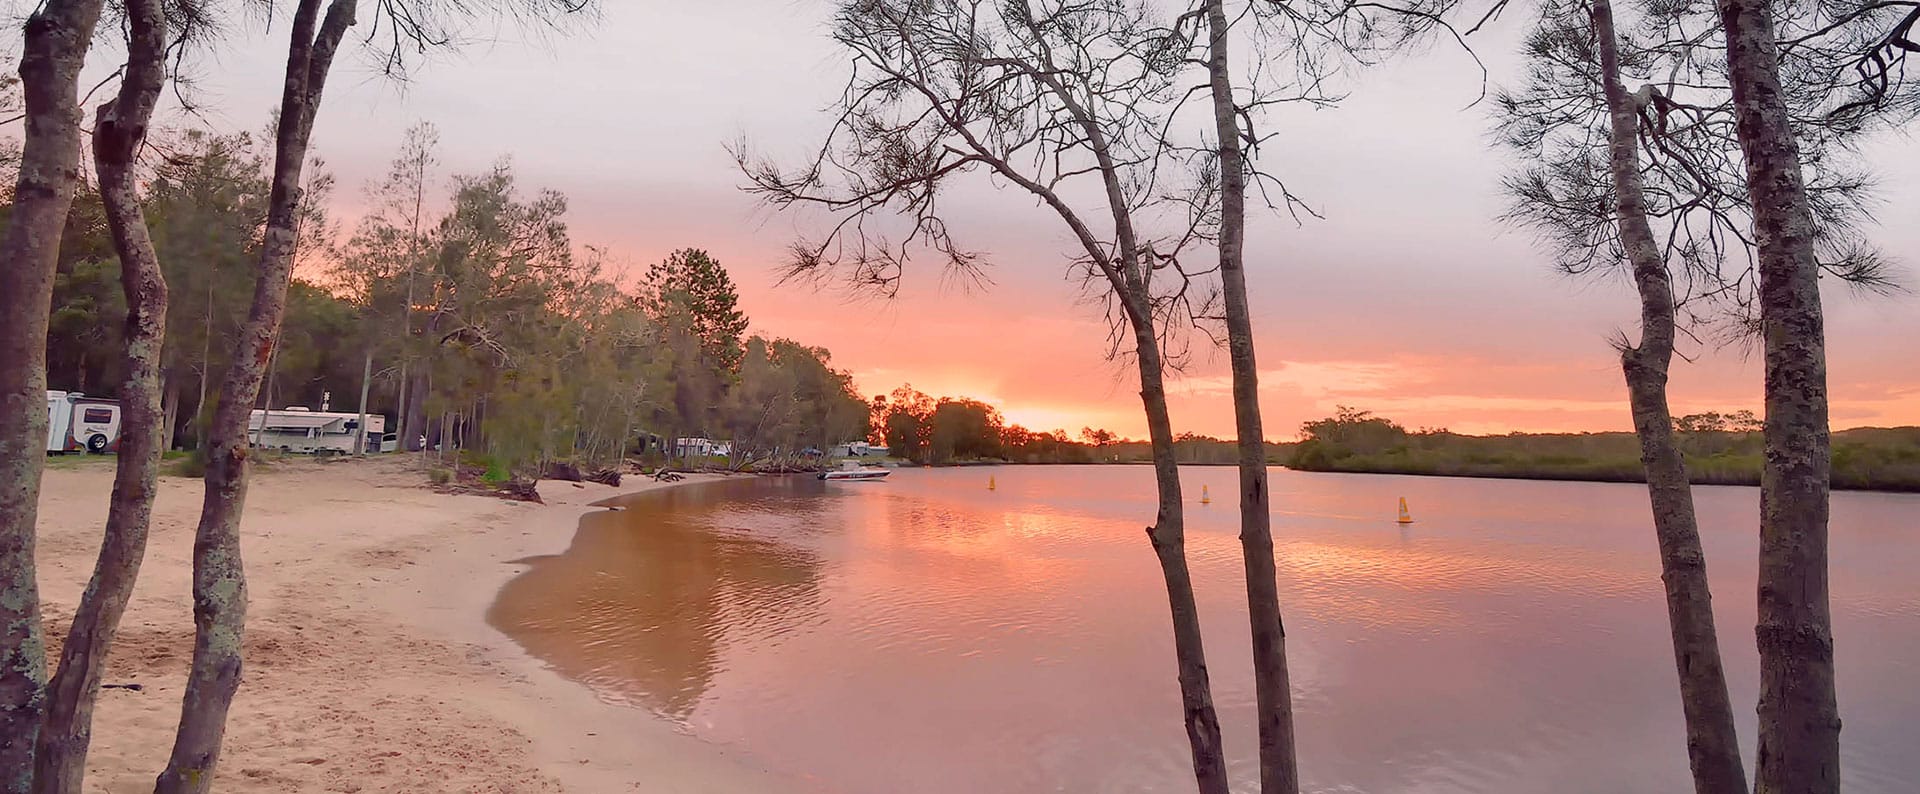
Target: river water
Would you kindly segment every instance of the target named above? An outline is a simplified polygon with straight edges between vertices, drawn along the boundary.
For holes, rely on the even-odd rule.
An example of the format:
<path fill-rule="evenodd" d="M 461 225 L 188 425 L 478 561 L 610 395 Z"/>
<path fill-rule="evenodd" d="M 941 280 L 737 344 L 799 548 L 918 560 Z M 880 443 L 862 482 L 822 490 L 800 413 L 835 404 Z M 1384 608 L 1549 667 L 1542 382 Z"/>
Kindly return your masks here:
<path fill-rule="evenodd" d="M 489 620 L 553 667 L 612 700 L 647 708 L 825 792 L 1151 792 L 1192 790 L 1162 580 L 1143 531 L 1155 509 L 1148 467 L 1019 467 L 899 470 L 884 483 L 821 482 L 810 478 L 749 478 L 630 496 L 623 510 L 587 514 L 566 553 L 541 559 L 502 589 Z M 1328 792 L 1664 792 L 1689 789 L 1682 720 L 1644 488 L 1628 485 L 1273 472 L 1275 530 L 1305 790 Z M 1843 717 L 1843 780 L 1851 793 L 1920 791 L 1920 495 L 1841 493 L 1833 498 L 1833 603 Z M 1232 468 L 1184 468 L 1189 544 L 1214 688 L 1237 792 L 1255 788 L 1253 697 Z M 1753 639 L 1758 490 L 1707 486 L 1696 491 L 1722 641 L 1751 775 L 1758 668 Z M 1404 495 L 1418 523 L 1402 528 L 1392 519 Z"/>

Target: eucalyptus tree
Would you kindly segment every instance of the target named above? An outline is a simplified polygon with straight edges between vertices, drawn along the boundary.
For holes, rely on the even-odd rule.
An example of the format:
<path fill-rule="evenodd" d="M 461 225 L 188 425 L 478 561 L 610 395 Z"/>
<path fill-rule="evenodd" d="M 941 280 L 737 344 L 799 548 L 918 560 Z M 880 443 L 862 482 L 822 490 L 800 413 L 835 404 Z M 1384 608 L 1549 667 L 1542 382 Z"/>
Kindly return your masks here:
<path fill-rule="evenodd" d="M 161 0 L 125 0 L 128 56 L 116 98 L 99 106 L 93 132 L 93 153 L 102 201 L 120 265 L 127 310 L 122 340 L 127 371 L 118 396 L 123 413 L 115 476 L 103 538 L 95 569 L 75 611 L 56 672 L 49 683 L 45 718 L 38 737 L 33 768 L 33 790 L 50 794 L 72 794 L 80 790 L 91 736 L 92 715 L 111 644 L 132 592 L 144 555 L 165 433 L 160 381 L 168 299 L 167 286 L 141 207 L 136 174 L 137 159 L 165 80 L 170 21 Z M 173 13 L 191 15 L 191 8 L 175 8 Z"/>
<path fill-rule="evenodd" d="M 240 334 L 235 359 L 226 372 L 209 434 L 205 498 L 196 535 L 193 584 L 196 637 L 180 720 L 169 762 L 156 783 L 156 792 L 205 792 L 211 787 L 231 700 L 240 682 L 244 622 L 247 599 L 238 532 L 247 487 L 249 410 L 258 395 L 283 317 L 303 215 L 304 173 L 311 136 L 333 60 L 358 16 L 358 0 L 299 0 L 292 11 L 285 81 L 275 128 L 275 149 L 266 224 L 259 253 L 252 304 Z M 372 6 L 377 16 L 376 35 L 385 35 L 383 58 L 388 73 L 404 71 L 408 55 L 430 45 L 451 44 L 457 26 L 474 14 L 493 13 L 538 20 L 585 9 L 588 0 L 511 0 L 479 5 L 377 0 Z"/>
<path fill-rule="evenodd" d="M 321 0 L 301 0 L 294 12 L 285 83 L 279 111 L 271 191 L 251 307 L 241 329 L 235 357 L 227 370 L 209 432 L 203 508 L 196 532 L 193 576 L 195 643 L 179 724 L 168 765 L 156 782 L 156 792 L 203 792 L 210 789 L 223 737 L 228 708 L 240 682 L 247 591 L 240 555 L 239 524 L 247 488 L 249 414 L 263 381 L 279 331 L 293 265 L 306 154 L 321 96 L 334 56 L 356 17 L 355 0 L 331 0 L 322 17 Z"/>
<path fill-rule="evenodd" d="M 1767 0 L 1716 0 L 1723 29 L 1737 135 L 1744 154 L 1760 278 L 1759 309 L 1765 365 L 1765 461 L 1762 472 L 1757 638 L 1761 667 L 1756 789 L 1763 794 L 1817 794 L 1840 791 L 1839 713 L 1835 686 L 1827 555 L 1831 457 L 1824 320 L 1818 284 L 1817 236 L 1811 195 L 1804 180 L 1799 142 L 1782 89 L 1774 19 Z"/>
<path fill-rule="evenodd" d="M 54 273 L 62 232 L 80 174 L 80 123 L 78 79 L 102 9 L 101 0 L 47 0 L 28 16 L 19 73 L 25 123 L 18 176 L 5 239 L 0 244 L 0 791 L 25 792 L 31 786 L 34 748 L 45 706 L 46 663 L 34 559 L 38 496 L 47 430 L 45 348 Z"/>
<path fill-rule="evenodd" d="M 161 144 L 169 155 L 153 165 L 145 199 L 153 240 L 170 288 L 170 322 L 164 351 L 163 404 L 168 417 L 169 448 L 175 431 L 192 429 L 195 449 L 205 450 L 210 408 L 209 396 L 218 370 L 223 369 L 252 293 L 250 267 L 265 218 L 270 187 L 266 163 L 252 134 L 217 135 L 191 131 Z M 190 379 L 195 385 L 191 397 L 181 395 Z"/>
<path fill-rule="evenodd" d="M 1755 260 L 1769 239 L 1755 232 L 1760 212 L 1750 196 L 1738 129 L 1738 114 L 1719 18 L 1704 6 L 1681 3 L 1636 4 L 1631 24 L 1619 25 L 1611 2 L 1548 2 L 1526 44 L 1529 66 L 1524 86 L 1498 97 L 1503 139 L 1531 163 L 1507 182 L 1514 200 L 1513 219 L 1538 229 L 1555 253 L 1557 267 L 1570 274 L 1610 273 L 1624 263 L 1640 297 L 1640 339 L 1617 341 L 1649 487 L 1696 789 L 1702 792 L 1744 791 L 1747 786 L 1735 734 L 1684 456 L 1677 443 L 1666 387 L 1678 337 L 1716 328 L 1735 340 L 1763 324 L 1767 277 Z M 1858 135 L 1898 114 L 1853 107 L 1833 53 L 1858 46 L 1848 42 L 1879 23 L 1874 13 L 1818 5 L 1784 7 L 1783 26 L 1795 34 L 1782 71 L 1790 120 L 1807 144 L 1800 157 L 1808 164 L 1809 237 L 1819 269 L 1845 282 L 1882 290 L 1890 284 L 1884 261 L 1871 247 L 1856 242 L 1870 202 L 1870 181 L 1848 154 Z"/>
<path fill-rule="evenodd" d="M 1357 3 L 1334 0 L 1298 2 L 1195 0 L 1175 22 L 1174 30 L 1193 52 L 1187 60 L 1204 65 L 1204 82 L 1187 93 L 1208 96 L 1206 119 L 1199 142 L 1184 142 L 1177 112 L 1166 120 L 1161 141 L 1168 151 L 1183 155 L 1205 176 L 1182 197 L 1196 218 L 1195 230 L 1217 253 L 1222 325 L 1230 364 L 1237 442 L 1241 536 L 1254 666 L 1260 787 L 1265 794 L 1293 794 L 1299 787 L 1290 686 L 1279 597 L 1258 370 L 1246 271 L 1246 229 L 1249 193 L 1257 191 L 1270 211 L 1313 213 L 1278 177 L 1258 164 L 1262 143 L 1282 135 L 1267 128 L 1269 111 L 1284 104 L 1331 105 L 1341 99 L 1330 87 L 1343 71 L 1401 51 L 1437 30 L 1453 31 L 1451 20 L 1461 5 L 1457 0 L 1413 0 Z M 1252 53 L 1251 64 L 1237 76 L 1232 51 L 1244 43 Z"/>
<path fill-rule="evenodd" d="M 1158 136 L 1166 111 L 1180 101 L 1175 78 L 1187 53 L 1165 23 L 1139 4 L 1116 0 L 1004 3 L 981 0 L 848 0 L 837 6 L 832 35 L 852 58 L 852 76 L 836 107 L 833 127 L 813 157 L 794 171 L 735 149 L 750 190 L 775 207 L 819 209 L 829 218 L 824 234 L 794 243 L 788 274 L 792 278 L 848 277 L 854 285 L 893 295 L 916 255 L 932 255 L 950 274 L 977 279 L 988 258 L 958 243 L 939 197 L 966 176 L 1013 186 L 1062 222 L 1075 240 L 1072 268 L 1107 299 L 1114 351 L 1134 358 L 1153 451 L 1158 512 L 1148 534 L 1167 586 L 1183 712 L 1197 784 L 1207 794 L 1225 793 L 1228 784 L 1185 547 L 1183 508 L 1165 388 L 1168 343 L 1177 344 L 1177 329 L 1206 314 L 1210 297 L 1179 255 L 1200 240 L 1192 220 L 1163 203 L 1180 169 L 1160 170 L 1165 150 Z"/>
<path fill-rule="evenodd" d="M 1743 155 L 1756 252 L 1758 321 L 1765 368 L 1765 460 L 1762 472 L 1757 641 L 1761 672 L 1756 790 L 1765 794 L 1840 791 L 1839 713 L 1834 684 L 1834 656 L 1828 582 L 1828 531 L 1831 459 L 1824 322 L 1819 289 L 1823 238 L 1818 221 L 1822 197 L 1805 176 L 1808 151 L 1817 151 L 1821 139 L 1797 126 L 1794 99 L 1807 93 L 1831 107 L 1826 117 L 1867 127 L 1857 119 L 1867 110 L 1891 110 L 1904 117 L 1914 110 L 1912 86 L 1904 82 L 1904 54 L 1917 50 L 1909 36 L 1920 9 L 1907 2 L 1863 2 L 1829 10 L 1816 6 L 1818 26 L 1795 31 L 1792 18 L 1764 0 L 1715 0 L 1723 35 L 1734 131 Z M 1850 65 L 1859 78 L 1799 80 L 1794 65 L 1809 61 L 1817 68 L 1835 52 L 1857 57 Z M 1817 42 L 1844 27 L 1859 31 L 1823 48 Z"/>
<path fill-rule="evenodd" d="M 430 283 L 426 259 L 430 244 L 426 219 L 427 203 L 438 159 L 439 131 L 433 124 L 424 121 L 409 128 L 385 176 L 365 189 L 371 209 L 361 220 L 334 269 L 380 322 L 394 328 L 391 338 L 380 344 L 378 336 L 371 336 L 366 353 L 370 360 L 376 348 L 393 359 L 393 379 L 396 384 L 396 431 L 405 449 L 415 450 L 418 423 L 410 402 L 417 400 L 425 378 L 416 387 L 413 366 L 419 353 L 414 340 L 414 315 L 421 288 Z"/>

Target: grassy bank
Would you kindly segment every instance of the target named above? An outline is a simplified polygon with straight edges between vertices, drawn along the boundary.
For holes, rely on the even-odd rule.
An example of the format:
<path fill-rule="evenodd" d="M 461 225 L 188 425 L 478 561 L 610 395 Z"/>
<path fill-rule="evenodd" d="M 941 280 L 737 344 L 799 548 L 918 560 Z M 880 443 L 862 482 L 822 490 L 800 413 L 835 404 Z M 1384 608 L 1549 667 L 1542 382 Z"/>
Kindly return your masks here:
<path fill-rule="evenodd" d="M 1361 413 L 1308 424 L 1305 440 L 1292 450 L 1286 464 L 1293 469 L 1312 471 L 1618 482 L 1644 482 L 1637 439 L 1632 433 L 1522 434 L 1471 436 L 1442 431 L 1408 432 L 1387 420 Z M 1854 429 L 1833 433 L 1833 485 L 1836 489 L 1920 492 L 1920 427 Z M 1678 434 L 1692 481 L 1698 484 L 1758 485 L 1763 459 L 1761 436 L 1754 430 L 1689 430 Z"/>

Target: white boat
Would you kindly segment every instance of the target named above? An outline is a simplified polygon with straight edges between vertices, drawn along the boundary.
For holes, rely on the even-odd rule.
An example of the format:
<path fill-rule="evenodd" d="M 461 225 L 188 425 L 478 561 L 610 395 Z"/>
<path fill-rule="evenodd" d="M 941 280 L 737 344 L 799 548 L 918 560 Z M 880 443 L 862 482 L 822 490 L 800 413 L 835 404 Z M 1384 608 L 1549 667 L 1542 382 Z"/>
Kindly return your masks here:
<path fill-rule="evenodd" d="M 887 477 L 892 471 L 882 468 L 865 468 L 852 461 L 844 461 L 839 469 L 826 471 L 819 474 L 818 478 L 822 480 L 878 480 Z"/>

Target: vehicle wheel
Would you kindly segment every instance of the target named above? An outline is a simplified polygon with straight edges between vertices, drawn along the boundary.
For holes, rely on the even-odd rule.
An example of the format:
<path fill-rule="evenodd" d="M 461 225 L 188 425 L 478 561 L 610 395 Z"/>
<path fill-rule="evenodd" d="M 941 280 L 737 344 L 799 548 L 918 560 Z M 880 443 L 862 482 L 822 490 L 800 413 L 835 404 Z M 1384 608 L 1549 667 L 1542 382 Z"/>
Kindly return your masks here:
<path fill-rule="evenodd" d="M 109 443 L 107 437 L 101 434 L 96 434 L 89 437 L 86 443 L 86 448 L 89 454 L 104 454 L 107 450 Z"/>

